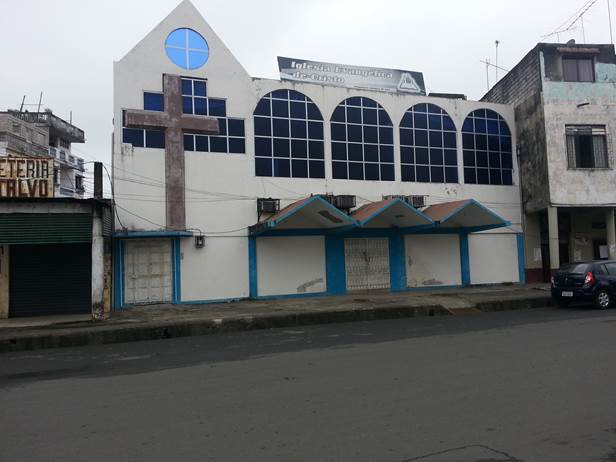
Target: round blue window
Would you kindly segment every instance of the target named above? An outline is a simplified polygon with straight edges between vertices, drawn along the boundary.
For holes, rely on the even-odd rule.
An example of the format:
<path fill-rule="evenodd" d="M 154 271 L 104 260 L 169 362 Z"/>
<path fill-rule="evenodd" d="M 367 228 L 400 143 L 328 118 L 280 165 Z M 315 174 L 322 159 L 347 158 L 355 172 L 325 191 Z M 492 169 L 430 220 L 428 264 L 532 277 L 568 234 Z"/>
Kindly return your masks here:
<path fill-rule="evenodd" d="M 197 69 L 204 65 L 207 61 L 209 56 L 209 49 L 206 39 L 194 30 L 187 28 L 181 28 L 173 31 L 169 34 L 165 42 L 165 51 L 170 60 L 179 67 L 190 70 Z"/>

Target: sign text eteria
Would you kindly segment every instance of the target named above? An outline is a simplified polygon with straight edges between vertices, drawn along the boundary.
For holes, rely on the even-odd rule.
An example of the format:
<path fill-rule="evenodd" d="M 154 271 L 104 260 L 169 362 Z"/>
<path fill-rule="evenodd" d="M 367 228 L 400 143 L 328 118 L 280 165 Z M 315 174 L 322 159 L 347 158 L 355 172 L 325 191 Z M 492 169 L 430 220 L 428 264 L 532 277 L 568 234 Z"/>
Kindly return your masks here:
<path fill-rule="evenodd" d="M 279 70 L 282 80 L 288 80 L 346 87 L 350 88 L 376 90 L 403 93 L 420 94 L 425 95 L 425 87 L 422 73 L 411 71 L 346 65 L 340 64 L 310 61 L 284 57 L 278 57 Z"/>
<path fill-rule="evenodd" d="M 53 176 L 53 159 L 25 157 L 0 157 L 0 198 L 21 197 L 54 197 Z"/>

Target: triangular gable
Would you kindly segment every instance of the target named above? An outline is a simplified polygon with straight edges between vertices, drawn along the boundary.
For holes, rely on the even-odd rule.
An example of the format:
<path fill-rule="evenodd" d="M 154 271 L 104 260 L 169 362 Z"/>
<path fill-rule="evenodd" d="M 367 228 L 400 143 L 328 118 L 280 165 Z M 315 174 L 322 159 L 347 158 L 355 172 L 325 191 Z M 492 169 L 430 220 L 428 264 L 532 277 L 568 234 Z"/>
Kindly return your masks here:
<path fill-rule="evenodd" d="M 239 79 L 245 84 L 250 80 L 249 74 L 207 22 L 196 7 L 188 0 L 184 0 L 127 53 L 115 64 L 121 66 L 128 65 L 127 71 L 128 75 L 133 71 L 132 66 L 137 66 L 142 70 L 154 73 L 164 73 L 205 78 L 211 81 L 227 82 Z M 202 67 L 192 70 L 188 70 L 177 66 L 167 57 L 165 49 L 165 41 L 170 33 L 178 28 L 188 28 L 197 32 L 206 39 L 209 49 L 209 56 L 207 61 Z M 149 88 L 149 90 L 156 90 L 156 88 Z M 213 96 L 225 96 L 221 94 Z"/>
<path fill-rule="evenodd" d="M 258 234 L 272 230 L 282 230 L 333 229 L 351 226 L 356 224 L 354 219 L 334 206 L 323 198 L 317 195 L 306 198 L 295 202 L 287 206 L 268 219 L 251 227 L 250 230 L 252 234 Z"/>
<path fill-rule="evenodd" d="M 511 225 L 511 223 L 477 201 L 473 199 L 454 201 L 431 205 L 423 212 L 429 217 L 437 223 L 440 228 L 488 229 L 502 227 Z"/>
<path fill-rule="evenodd" d="M 428 227 L 433 225 L 433 220 L 399 198 L 392 198 L 364 205 L 351 214 L 352 217 L 357 220 L 360 226 L 366 228 L 412 228 L 420 226 Z"/>

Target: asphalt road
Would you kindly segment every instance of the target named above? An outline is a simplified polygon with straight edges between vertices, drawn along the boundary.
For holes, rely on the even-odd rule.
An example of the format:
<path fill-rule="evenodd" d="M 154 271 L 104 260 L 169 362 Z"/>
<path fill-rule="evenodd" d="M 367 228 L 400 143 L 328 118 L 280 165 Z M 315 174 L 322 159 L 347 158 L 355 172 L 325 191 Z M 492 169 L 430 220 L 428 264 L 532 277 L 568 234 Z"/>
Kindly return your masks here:
<path fill-rule="evenodd" d="M 556 309 L 549 308 L 452 317 L 423 318 L 329 325 L 67 349 L 0 354 L 0 461 L 114 461 L 372 461 L 385 462 L 616 461 L 616 310 L 601 312 L 585 308 Z"/>

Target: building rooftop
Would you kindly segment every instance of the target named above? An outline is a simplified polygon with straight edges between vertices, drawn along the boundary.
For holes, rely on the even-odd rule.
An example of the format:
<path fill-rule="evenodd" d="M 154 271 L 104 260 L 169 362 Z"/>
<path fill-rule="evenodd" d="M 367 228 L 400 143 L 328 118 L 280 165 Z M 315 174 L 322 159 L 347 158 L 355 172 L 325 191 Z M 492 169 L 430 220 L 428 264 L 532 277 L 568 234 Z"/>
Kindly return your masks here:
<path fill-rule="evenodd" d="M 84 131 L 52 113 L 52 111 L 36 112 L 22 112 L 13 110 L 9 110 L 8 113 L 27 122 L 48 127 L 50 136 L 58 136 L 67 140 L 73 143 L 85 143 L 85 135 Z"/>

